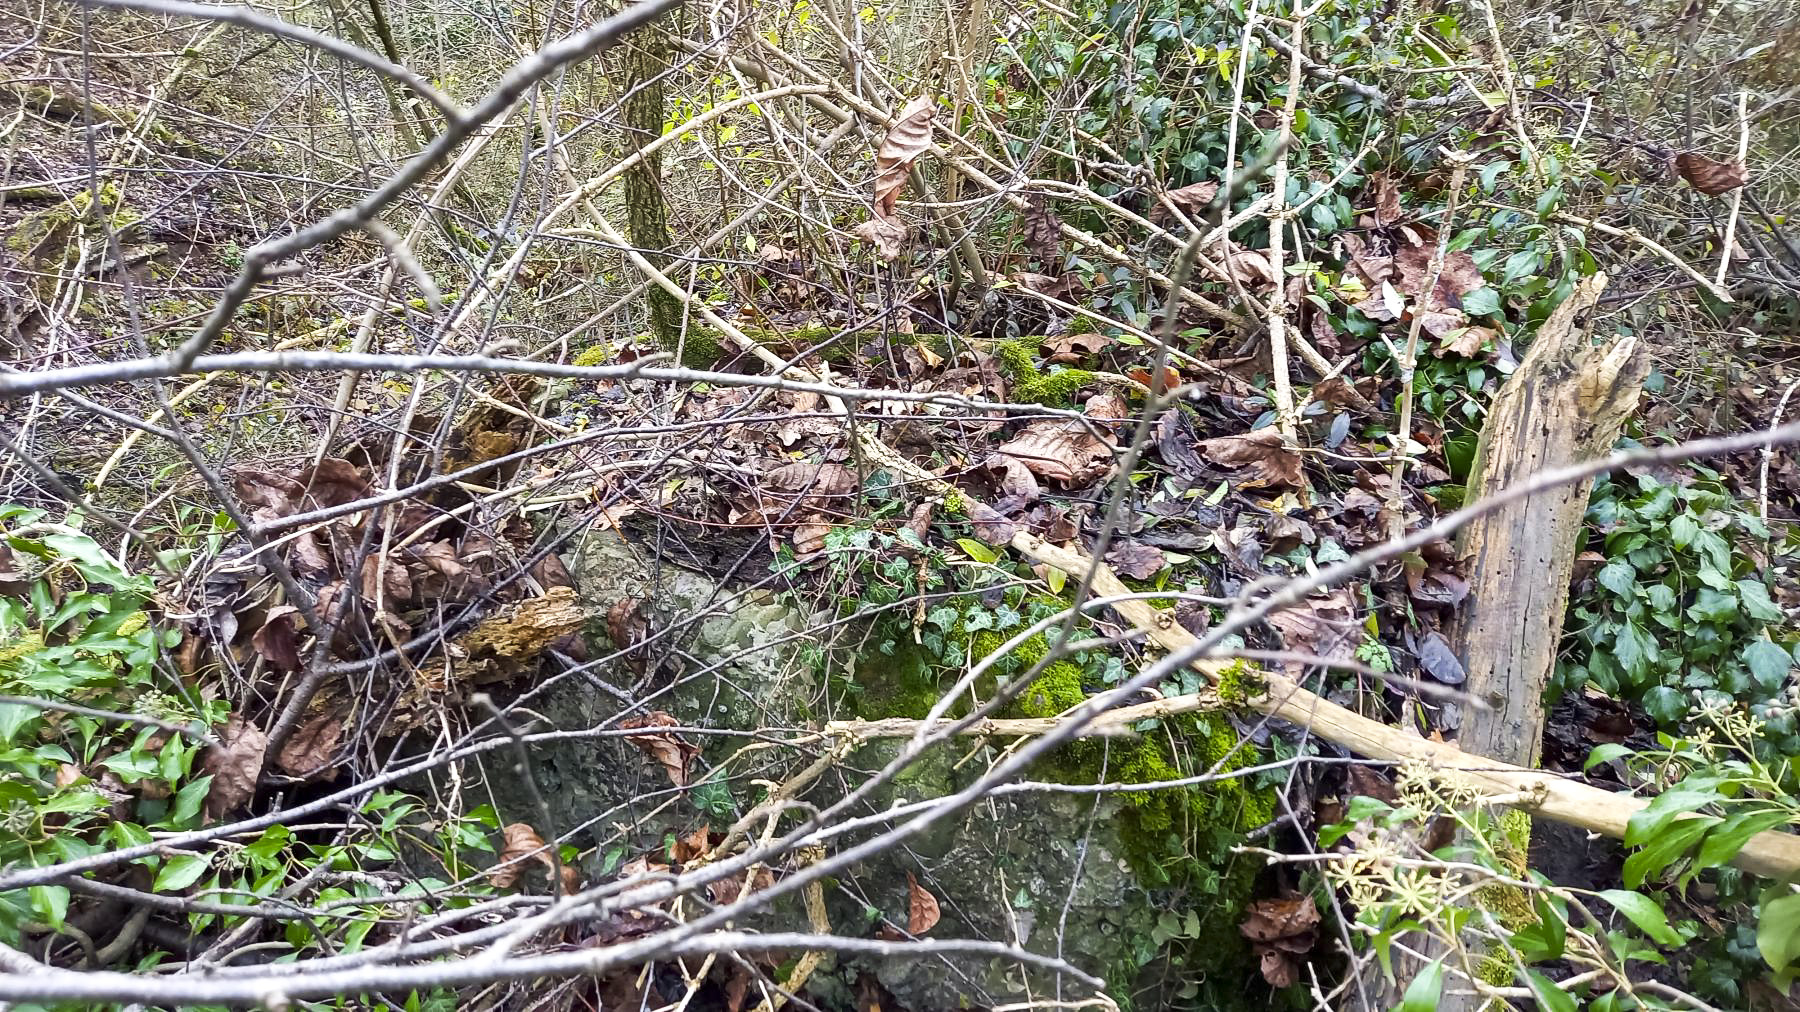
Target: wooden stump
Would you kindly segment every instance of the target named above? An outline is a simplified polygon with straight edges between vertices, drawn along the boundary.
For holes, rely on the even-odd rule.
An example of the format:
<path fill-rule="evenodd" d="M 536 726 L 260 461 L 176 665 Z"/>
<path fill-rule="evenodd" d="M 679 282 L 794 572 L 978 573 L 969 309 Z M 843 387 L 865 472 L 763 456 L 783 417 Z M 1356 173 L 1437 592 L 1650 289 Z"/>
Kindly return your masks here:
<path fill-rule="evenodd" d="M 1458 545 L 1471 594 L 1450 627 L 1451 642 L 1467 669 L 1466 691 L 1489 708 L 1465 708 L 1457 742 L 1462 751 L 1529 768 L 1539 763 L 1544 722 L 1543 695 L 1555 665 L 1568 599 L 1569 585 L 1592 482 L 1561 486 L 1521 499 L 1471 523 Z M 1468 502 L 1486 498 L 1540 473 L 1608 453 L 1636 404 L 1650 364 L 1645 349 L 1631 336 L 1596 347 L 1587 319 L 1607 282 L 1603 274 L 1585 280 L 1543 323 L 1523 361 L 1492 403 L 1471 474 Z M 1531 822 L 1521 814 L 1502 819 L 1501 854 L 1524 872 Z M 1488 1004 L 1471 991 L 1447 987 L 1439 1009 L 1478 1009 Z M 1520 909 L 1499 896 L 1482 896 L 1482 906 Z M 1468 965 L 1481 965 L 1480 952 L 1471 951 Z"/>
<path fill-rule="evenodd" d="M 1512 503 L 1465 527 L 1459 546 L 1471 594 L 1451 626 L 1451 641 L 1469 673 L 1465 689 L 1492 708 L 1465 712 L 1457 742 L 1464 751 L 1528 767 L 1538 764 L 1543 726 L 1542 697 L 1558 651 L 1574 558 L 1592 483 L 1562 485 Z M 1609 453 L 1636 402 L 1649 367 L 1648 355 L 1633 337 L 1621 337 L 1603 347 L 1593 346 L 1585 319 L 1607 282 L 1603 274 L 1584 280 L 1541 326 L 1525 358 L 1491 405 L 1471 474 L 1468 502 L 1485 498 L 1541 472 Z"/>

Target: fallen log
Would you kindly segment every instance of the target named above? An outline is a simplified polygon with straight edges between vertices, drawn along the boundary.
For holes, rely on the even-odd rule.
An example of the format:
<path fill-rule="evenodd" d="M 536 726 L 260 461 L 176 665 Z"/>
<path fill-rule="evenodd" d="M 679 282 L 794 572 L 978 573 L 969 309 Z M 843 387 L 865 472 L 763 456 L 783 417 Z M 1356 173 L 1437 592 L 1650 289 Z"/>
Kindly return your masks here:
<path fill-rule="evenodd" d="M 1366 758 L 1422 762 L 1437 770 L 1456 772 L 1465 782 L 1488 797 L 1505 797 L 1509 804 L 1532 815 L 1621 839 L 1632 814 L 1647 806 L 1649 800 L 1615 793 L 1558 775 L 1468 753 L 1452 744 L 1427 740 L 1372 719 L 1318 696 L 1279 672 L 1263 672 L 1264 691 L 1246 702 L 1250 709 L 1307 727 L 1315 734 Z M 1010 542 L 1017 552 L 1078 578 L 1092 568 L 1094 593 L 1105 597 L 1132 593 L 1107 567 L 1084 554 L 1050 544 L 1021 531 Z M 1765 830 L 1750 839 L 1731 864 L 1761 877 L 1781 878 L 1800 872 L 1800 835 Z M 1173 652 L 1192 647 L 1196 641 L 1169 612 L 1142 601 L 1122 601 L 1111 606 L 1161 648 Z M 1192 667 L 1215 680 L 1229 662 L 1202 659 Z"/>

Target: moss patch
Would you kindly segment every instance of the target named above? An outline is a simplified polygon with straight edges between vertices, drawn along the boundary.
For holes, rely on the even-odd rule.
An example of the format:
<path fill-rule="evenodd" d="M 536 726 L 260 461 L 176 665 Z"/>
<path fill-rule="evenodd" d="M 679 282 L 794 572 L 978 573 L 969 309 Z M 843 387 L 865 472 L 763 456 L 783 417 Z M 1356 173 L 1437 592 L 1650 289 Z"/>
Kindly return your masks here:
<path fill-rule="evenodd" d="M 1009 399 L 1016 402 L 1038 403 L 1048 406 L 1068 406 L 1080 389 L 1094 381 L 1094 373 L 1085 370 L 1062 368 L 1045 371 L 1036 364 L 1036 343 L 1030 339 L 1020 338 L 1000 342 L 992 350 L 1009 382 Z"/>

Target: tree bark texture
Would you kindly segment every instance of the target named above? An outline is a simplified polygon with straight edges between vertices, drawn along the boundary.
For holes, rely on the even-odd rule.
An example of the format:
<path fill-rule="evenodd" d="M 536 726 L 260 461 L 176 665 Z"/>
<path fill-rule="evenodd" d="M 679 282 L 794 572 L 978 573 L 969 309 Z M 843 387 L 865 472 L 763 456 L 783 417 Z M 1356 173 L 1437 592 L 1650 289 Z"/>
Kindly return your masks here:
<path fill-rule="evenodd" d="M 666 33 L 654 26 L 635 35 L 625 46 L 625 94 L 622 113 L 628 131 L 626 151 L 635 152 L 662 135 L 666 114 L 664 79 L 669 67 L 670 41 Z M 662 186 L 660 152 L 653 151 L 622 175 L 629 239 L 657 269 L 665 269 L 668 262 L 667 250 L 672 244 L 668 222 L 668 209 Z M 651 332 L 661 350 L 677 351 L 681 340 L 682 305 L 676 297 L 657 285 L 651 285 L 646 294 Z"/>
<path fill-rule="evenodd" d="M 1457 742 L 1464 751 L 1530 768 L 1540 759 L 1543 719 L 1542 697 L 1556 659 L 1568 596 L 1568 587 L 1592 483 L 1565 485 L 1513 503 L 1465 527 L 1459 547 L 1471 591 L 1452 625 L 1451 640 L 1467 670 L 1466 691 L 1489 706 L 1464 713 Z M 1645 350 L 1633 337 L 1621 337 L 1600 348 L 1593 345 L 1584 318 L 1593 309 L 1606 282 L 1603 274 L 1584 280 L 1540 328 L 1524 359 L 1492 404 L 1471 473 L 1468 501 L 1474 502 L 1543 471 L 1583 461 L 1609 452 L 1636 403 L 1650 364 Z"/>

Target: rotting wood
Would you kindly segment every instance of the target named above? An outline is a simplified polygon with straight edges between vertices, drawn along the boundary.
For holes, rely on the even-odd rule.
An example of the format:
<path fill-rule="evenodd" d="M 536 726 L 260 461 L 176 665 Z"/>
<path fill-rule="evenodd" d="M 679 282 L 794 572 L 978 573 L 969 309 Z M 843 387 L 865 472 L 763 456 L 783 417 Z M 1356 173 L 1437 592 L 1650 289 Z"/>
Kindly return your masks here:
<path fill-rule="evenodd" d="M 1584 481 L 1522 498 L 1478 519 L 1465 528 L 1458 546 L 1471 593 L 1451 624 L 1451 641 L 1467 671 L 1466 691 L 1489 707 L 1464 713 L 1457 741 L 1462 750 L 1528 768 L 1538 763 L 1543 727 L 1542 697 L 1556 660 L 1574 560 L 1591 485 Z M 1522 363 L 1492 402 L 1472 470 L 1468 500 L 1477 502 L 1537 473 L 1587 460 L 1609 451 L 1635 405 L 1650 363 L 1641 344 L 1626 335 L 1601 348 L 1594 347 L 1579 319 L 1594 307 L 1607 281 L 1602 274 L 1585 280 L 1540 328 Z"/>
<path fill-rule="evenodd" d="M 1306 690 L 1282 673 L 1260 672 L 1265 691 L 1245 703 L 1250 709 L 1306 726 L 1315 734 L 1366 758 L 1420 762 L 1440 772 L 1454 772 L 1484 796 L 1509 798 L 1511 804 L 1536 816 L 1622 839 L 1630 816 L 1645 807 L 1649 800 L 1608 791 L 1545 771 L 1528 769 L 1465 752 L 1453 744 L 1428 740 L 1362 715 Z M 1800 835 L 1765 830 L 1750 839 L 1731 864 L 1754 874 L 1777 879 L 1800 872 Z M 1025 556 L 1053 566 L 1076 578 L 1094 567 L 1094 594 L 1108 596 L 1131 593 L 1107 567 L 1078 552 L 1054 546 L 1022 531 L 1013 537 L 1012 546 Z M 1137 600 L 1112 606 L 1165 651 L 1187 649 L 1197 641 L 1168 612 Z M 1226 662 L 1203 658 L 1192 667 L 1216 680 Z"/>

